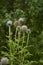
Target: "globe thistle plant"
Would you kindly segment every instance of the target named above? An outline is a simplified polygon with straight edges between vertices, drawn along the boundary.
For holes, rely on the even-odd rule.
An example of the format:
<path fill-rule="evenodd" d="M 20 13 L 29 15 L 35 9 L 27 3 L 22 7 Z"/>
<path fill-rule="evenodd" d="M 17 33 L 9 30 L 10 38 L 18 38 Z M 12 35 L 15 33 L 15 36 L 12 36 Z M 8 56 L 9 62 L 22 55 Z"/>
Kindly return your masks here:
<path fill-rule="evenodd" d="M 24 26 L 21 26 L 21 30 L 23 33 L 23 40 L 22 45 L 23 47 L 23 43 L 25 42 L 25 34 L 27 31 L 28 27 L 26 25 L 22 25 Z"/>
<path fill-rule="evenodd" d="M 19 21 L 16 21 L 14 22 L 14 26 L 16 26 L 16 31 L 15 31 L 15 41 L 14 41 L 11 39 L 11 25 L 12 25 L 11 21 L 8 21 L 7 24 L 9 28 L 9 41 L 8 41 L 9 53 L 8 54 L 9 59 L 7 57 L 4 57 L 1 59 L 1 63 L 5 65 L 5 64 L 8 64 L 8 61 L 10 65 L 14 65 L 16 59 L 18 61 L 19 65 L 23 65 L 23 63 L 25 60 L 24 56 L 25 56 L 25 53 L 27 53 L 27 50 L 24 52 L 25 49 L 26 49 L 26 46 L 28 45 L 28 41 L 29 41 L 29 35 L 31 33 L 31 30 L 30 29 L 28 29 L 28 27 L 26 25 L 23 25 L 21 26 L 21 24 L 24 20 L 22 18 L 19 19 Z M 27 39 L 25 38 L 26 37 L 26 33 L 28 35 Z M 27 42 L 27 44 L 24 45 L 25 42 Z M 27 40 L 25 41 L 25 39 Z M 23 41 L 21 42 L 21 41 Z M 17 57 L 17 56 L 19 56 Z M 20 60 L 20 59 L 22 59 Z M 4 63 L 6 63 L 4 64 Z M 21 36 L 22 35 L 22 36 Z M 26 46 L 25 46 L 26 45 Z M 19 63 L 20 62 L 20 63 Z"/>
<path fill-rule="evenodd" d="M 2 57 L 1 60 L 1 64 L 5 65 L 9 63 L 9 59 L 6 57 Z"/>
<path fill-rule="evenodd" d="M 8 21 L 7 24 L 9 28 L 9 40 L 8 41 L 9 51 L 8 56 L 9 54 L 9 64 L 12 65 L 13 65 L 14 55 L 13 56 L 14 50 L 14 43 L 11 37 L 11 29 L 12 21 Z"/>

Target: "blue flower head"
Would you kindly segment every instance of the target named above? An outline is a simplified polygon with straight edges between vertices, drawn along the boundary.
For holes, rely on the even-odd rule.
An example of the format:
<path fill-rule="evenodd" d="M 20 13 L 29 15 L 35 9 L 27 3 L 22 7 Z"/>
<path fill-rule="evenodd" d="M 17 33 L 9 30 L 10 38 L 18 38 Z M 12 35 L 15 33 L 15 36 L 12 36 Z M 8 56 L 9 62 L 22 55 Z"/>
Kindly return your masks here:
<path fill-rule="evenodd" d="M 23 24 L 24 20 L 24 18 L 20 18 L 18 21 L 22 24 Z"/>
<path fill-rule="evenodd" d="M 7 25 L 11 26 L 12 25 L 12 21 L 10 19 L 7 23 Z"/>

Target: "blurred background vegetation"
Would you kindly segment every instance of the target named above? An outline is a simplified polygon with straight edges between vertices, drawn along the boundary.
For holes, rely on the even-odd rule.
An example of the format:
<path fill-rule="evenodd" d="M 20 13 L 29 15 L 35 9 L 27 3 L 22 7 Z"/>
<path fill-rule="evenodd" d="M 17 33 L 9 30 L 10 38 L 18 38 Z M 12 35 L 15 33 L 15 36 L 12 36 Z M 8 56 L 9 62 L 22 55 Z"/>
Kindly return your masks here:
<path fill-rule="evenodd" d="M 25 18 L 24 23 L 24 24 L 28 26 L 28 28 L 30 28 L 32 32 L 31 33 L 29 43 L 29 45 L 31 45 L 28 50 L 30 50 L 28 51 L 32 54 L 34 54 L 27 59 L 30 61 L 31 65 L 35 65 L 34 63 L 36 62 L 32 63 L 32 61 L 37 61 L 38 63 L 35 64 L 37 65 L 43 65 L 43 0 L 0 0 L 0 59 L 2 55 L 1 54 L 2 49 L 4 51 L 8 51 L 4 48 L 1 47 L 3 46 L 7 46 L 7 40 L 6 36 L 8 35 L 8 26 L 7 28 L 6 23 L 8 20 L 12 20 L 13 23 L 16 19 L 23 18 Z M 12 30 L 13 34 L 12 35 L 12 40 L 15 33 L 14 25 L 12 25 Z"/>

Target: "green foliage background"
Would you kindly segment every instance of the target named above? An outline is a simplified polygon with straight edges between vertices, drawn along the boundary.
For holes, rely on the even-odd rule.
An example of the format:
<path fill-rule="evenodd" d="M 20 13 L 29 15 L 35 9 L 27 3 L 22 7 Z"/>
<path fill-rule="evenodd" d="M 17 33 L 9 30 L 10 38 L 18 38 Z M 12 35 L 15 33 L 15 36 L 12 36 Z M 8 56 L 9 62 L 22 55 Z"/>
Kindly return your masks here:
<path fill-rule="evenodd" d="M 29 43 L 29 45 L 31 45 L 28 50 L 29 50 L 29 51 L 32 55 L 33 56 L 29 56 L 28 60 L 29 60 L 31 65 L 39 65 L 43 65 L 43 0 L 0 0 L 0 59 L 2 55 L 1 56 L 1 51 L 5 51 L 9 52 L 4 48 L 1 47 L 3 46 L 7 46 L 7 40 L 6 36 L 8 35 L 8 26 L 7 28 L 6 23 L 9 19 L 13 21 L 13 23 L 15 19 L 19 19 L 21 17 L 25 18 L 24 25 L 25 23 L 28 27 L 29 28 L 30 28 L 32 32 L 31 33 Z M 13 38 L 15 30 L 13 25 L 12 27 L 12 31 L 13 33 L 12 38 Z M 35 64 L 35 62 L 33 61 L 35 61 L 39 62 Z M 34 64 L 33 63 L 31 62 L 34 62 Z"/>

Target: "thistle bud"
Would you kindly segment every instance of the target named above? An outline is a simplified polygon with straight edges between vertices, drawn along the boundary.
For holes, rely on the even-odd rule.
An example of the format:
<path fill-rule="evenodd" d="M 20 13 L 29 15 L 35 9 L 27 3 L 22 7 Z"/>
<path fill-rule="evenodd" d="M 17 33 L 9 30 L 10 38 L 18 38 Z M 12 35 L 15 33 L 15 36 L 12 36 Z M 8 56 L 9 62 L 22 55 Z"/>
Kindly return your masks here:
<path fill-rule="evenodd" d="M 28 27 L 25 25 L 24 24 L 21 28 L 22 33 L 23 32 L 27 32 Z"/>
<path fill-rule="evenodd" d="M 21 30 L 21 26 L 17 26 L 16 29 L 17 30 Z"/>
<path fill-rule="evenodd" d="M 5 65 L 8 64 L 9 60 L 7 57 L 2 57 L 1 60 L 1 64 Z"/>
<path fill-rule="evenodd" d="M 27 34 L 28 32 L 31 33 L 31 30 L 29 29 L 27 29 Z"/>
<path fill-rule="evenodd" d="M 10 19 L 7 23 L 8 26 L 11 26 L 12 25 L 12 21 Z"/>

